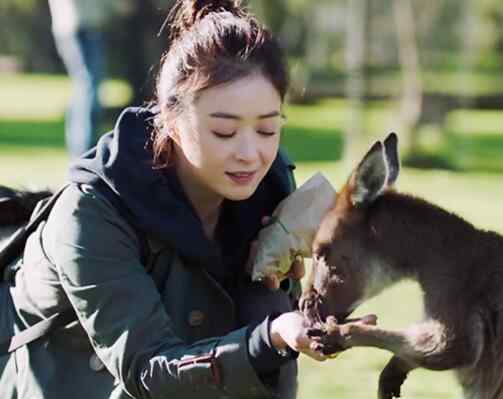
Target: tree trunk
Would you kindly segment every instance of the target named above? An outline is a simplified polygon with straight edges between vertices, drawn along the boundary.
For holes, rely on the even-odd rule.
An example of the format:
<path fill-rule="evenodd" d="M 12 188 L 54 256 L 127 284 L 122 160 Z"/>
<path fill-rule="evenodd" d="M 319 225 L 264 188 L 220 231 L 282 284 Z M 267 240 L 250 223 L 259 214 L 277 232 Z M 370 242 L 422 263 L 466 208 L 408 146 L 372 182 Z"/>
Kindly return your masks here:
<path fill-rule="evenodd" d="M 368 143 L 366 132 L 365 119 L 365 99 L 367 83 L 366 70 L 366 64 L 368 49 L 369 13 L 368 11 L 369 5 L 367 0 L 349 0 L 347 3 L 348 7 L 347 30 L 346 57 L 346 63 L 348 76 L 346 84 L 346 91 L 350 106 L 348 123 L 345 135 L 344 161 L 352 163 L 355 160 L 360 158 Z"/>
<path fill-rule="evenodd" d="M 418 143 L 417 131 L 416 127 L 420 117 L 422 108 L 422 85 L 420 79 L 420 69 L 414 17 L 411 0 L 393 0 L 393 10 L 398 42 L 399 58 L 402 71 L 402 92 L 399 116 L 399 128 L 401 130 L 397 132 L 401 138 L 402 144 L 406 151 L 412 153 L 417 149 Z"/>

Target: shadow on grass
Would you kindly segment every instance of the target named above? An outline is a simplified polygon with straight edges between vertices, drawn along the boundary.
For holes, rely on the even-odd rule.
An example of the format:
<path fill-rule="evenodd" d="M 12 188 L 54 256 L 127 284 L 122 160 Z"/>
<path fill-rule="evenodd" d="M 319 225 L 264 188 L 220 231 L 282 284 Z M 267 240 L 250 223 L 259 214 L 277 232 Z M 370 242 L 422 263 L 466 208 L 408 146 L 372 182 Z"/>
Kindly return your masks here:
<path fill-rule="evenodd" d="M 448 134 L 447 147 L 448 152 L 447 156 L 456 168 L 462 171 L 478 171 L 499 173 L 503 172 L 503 134 L 500 135 L 479 133 L 475 135 L 457 135 L 451 132 Z"/>
<path fill-rule="evenodd" d="M 52 148 L 59 149 L 65 147 L 64 126 L 64 120 L 38 121 L 40 120 L 16 120 L 0 119 L 0 145 L 17 146 L 27 148 Z M 100 122 L 99 130 L 99 136 L 106 133 L 112 129 L 113 125 L 113 121 L 108 119 Z"/>
<path fill-rule="evenodd" d="M 436 148 L 425 151 L 420 150 L 414 153 L 402 157 L 402 162 L 405 166 L 422 169 L 442 169 L 461 172 L 503 173 L 503 134 L 499 135 L 495 135 L 494 133 L 460 134 L 453 132 L 447 132 L 444 137 L 443 143 Z"/>
<path fill-rule="evenodd" d="M 455 171 L 459 169 L 451 162 L 445 154 L 440 151 L 433 153 L 426 152 L 422 151 L 417 151 L 417 152 L 403 156 L 401 161 L 403 165 L 410 168 L 423 169 L 440 169 L 444 170 Z"/>
<path fill-rule="evenodd" d="M 290 158 L 295 162 L 318 161 L 333 161 L 341 159 L 343 150 L 343 135 L 342 130 L 338 129 L 307 128 L 296 126 L 287 126 L 282 133 L 282 144 L 285 148 Z"/>
<path fill-rule="evenodd" d="M 38 121 L 0 120 L 0 145 L 10 145 L 26 147 L 59 148 L 64 147 L 64 124 L 63 120 L 59 121 Z"/>

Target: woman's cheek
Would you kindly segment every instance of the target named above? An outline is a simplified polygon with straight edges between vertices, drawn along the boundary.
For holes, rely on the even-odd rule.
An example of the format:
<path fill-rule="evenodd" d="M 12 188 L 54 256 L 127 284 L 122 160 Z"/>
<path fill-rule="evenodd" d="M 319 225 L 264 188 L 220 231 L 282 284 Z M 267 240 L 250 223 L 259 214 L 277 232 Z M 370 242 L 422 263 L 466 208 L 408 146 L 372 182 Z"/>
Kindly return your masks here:
<path fill-rule="evenodd" d="M 275 140 L 271 140 L 272 144 L 271 142 L 267 147 L 267 162 L 269 167 L 271 166 L 275 159 L 278 153 L 280 139 L 279 141 L 280 135 L 278 134 L 272 138 Z"/>

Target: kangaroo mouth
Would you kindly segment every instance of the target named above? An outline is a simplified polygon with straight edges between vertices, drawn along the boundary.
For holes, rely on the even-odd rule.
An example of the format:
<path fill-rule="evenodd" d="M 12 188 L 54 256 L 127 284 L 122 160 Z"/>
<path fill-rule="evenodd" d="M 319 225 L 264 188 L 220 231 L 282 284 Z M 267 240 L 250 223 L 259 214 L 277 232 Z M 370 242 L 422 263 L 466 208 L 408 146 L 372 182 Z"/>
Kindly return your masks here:
<path fill-rule="evenodd" d="M 326 309 L 322 296 L 318 292 L 313 289 L 308 295 L 302 296 L 299 303 L 299 307 L 301 311 L 310 323 L 314 325 L 317 324 L 324 324 L 324 323 L 329 315 Z"/>
<path fill-rule="evenodd" d="M 316 290 L 312 289 L 308 294 L 302 296 L 299 302 L 299 308 L 310 323 L 315 324 L 324 324 L 329 316 L 336 317 L 337 323 L 341 324 L 350 321 L 348 318 L 352 312 L 351 311 L 332 313 L 329 312 L 326 302 L 320 294 Z"/>

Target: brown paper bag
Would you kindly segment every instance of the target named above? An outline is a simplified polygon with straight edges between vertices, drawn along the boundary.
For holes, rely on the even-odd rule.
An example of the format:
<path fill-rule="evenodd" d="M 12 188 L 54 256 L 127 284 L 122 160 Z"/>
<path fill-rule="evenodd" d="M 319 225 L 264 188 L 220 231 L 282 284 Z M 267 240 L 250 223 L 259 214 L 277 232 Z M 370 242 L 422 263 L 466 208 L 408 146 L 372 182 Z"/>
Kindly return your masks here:
<path fill-rule="evenodd" d="M 281 202 L 274 211 L 270 224 L 262 229 L 258 236 L 257 251 L 252 268 L 252 279 L 257 282 L 270 275 L 286 274 L 289 270 L 297 255 L 304 257 L 311 257 L 311 247 L 316 233 L 324 215 L 334 205 L 336 192 L 329 182 L 322 174 L 318 172 Z"/>

